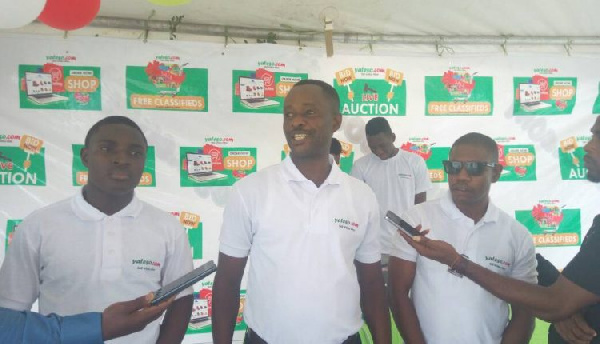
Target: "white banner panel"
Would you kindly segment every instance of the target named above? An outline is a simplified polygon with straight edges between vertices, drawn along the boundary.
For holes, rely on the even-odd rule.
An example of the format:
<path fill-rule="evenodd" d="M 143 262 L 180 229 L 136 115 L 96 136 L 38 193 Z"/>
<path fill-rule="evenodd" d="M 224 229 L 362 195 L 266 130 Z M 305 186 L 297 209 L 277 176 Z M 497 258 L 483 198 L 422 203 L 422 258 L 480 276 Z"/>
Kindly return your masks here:
<path fill-rule="evenodd" d="M 341 97 L 344 122 L 336 137 L 346 144 L 341 168 L 349 172 L 353 161 L 368 152 L 364 131 L 364 124 L 373 116 L 386 116 L 397 136 L 397 146 L 425 157 L 435 187 L 427 196 L 435 199 L 447 188 L 441 164 L 454 140 L 470 131 L 479 131 L 497 140 L 505 172 L 491 190 L 492 201 L 530 228 L 541 253 L 561 268 L 573 257 L 599 208 L 600 188 L 586 180 L 582 146 L 589 140 L 600 76 L 599 57 L 571 57 L 554 54 L 503 56 L 408 54 L 401 56 L 350 55 L 338 52 L 330 59 L 319 49 L 263 44 L 223 45 L 178 41 L 150 42 L 94 38 L 59 39 L 43 37 L 0 37 L 4 53 L 0 67 L 0 198 L 0 237 L 6 247 L 0 251 L 0 262 L 19 221 L 36 209 L 74 195 L 86 181 L 86 171 L 76 155 L 91 124 L 108 115 L 128 115 L 144 130 L 151 148 L 144 176 L 137 191 L 139 197 L 180 218 L 194 250 L 195 265 L 218 257 L 218 236 L 224 206 L 231 186 L 242 177 L 280 161 L 286 152 L 281 116 L 284 97 L 295 82 L 304 78 L 321 79 L 335 86 Z M 196 307 L 185 343 L 210 342 L 210 305 L 212 278 L 197 285 Z M 211 154 L 212 171 L 220 176 L 210 180 L 193 179 L 188 164 Z M 240 315 L 238 329 L 244 328 Z"/>

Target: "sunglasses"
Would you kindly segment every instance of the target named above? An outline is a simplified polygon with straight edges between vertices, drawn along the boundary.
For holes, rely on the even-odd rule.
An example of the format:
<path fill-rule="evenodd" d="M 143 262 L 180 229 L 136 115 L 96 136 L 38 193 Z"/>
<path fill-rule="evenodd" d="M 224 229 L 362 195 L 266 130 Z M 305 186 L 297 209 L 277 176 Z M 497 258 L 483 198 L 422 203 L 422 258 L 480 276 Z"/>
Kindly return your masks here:
<path fill-rule="evenodd" d="M 449 175 L 458 175 L 464 166 L 469 176 L 480 176 L 483 174 L 485 167 L 495 167 L 498 163 L 493 163 L 481 161 L 470 161 L 464 162 L 460 161 L 442 160 L 445 172 Z"/>

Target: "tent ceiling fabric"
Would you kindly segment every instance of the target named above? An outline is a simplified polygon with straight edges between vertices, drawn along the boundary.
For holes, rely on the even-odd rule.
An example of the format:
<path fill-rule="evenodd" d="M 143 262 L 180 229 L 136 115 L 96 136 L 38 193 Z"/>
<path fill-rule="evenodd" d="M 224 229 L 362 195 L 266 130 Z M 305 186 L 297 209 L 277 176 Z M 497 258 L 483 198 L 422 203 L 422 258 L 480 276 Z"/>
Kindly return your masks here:
<path fill-rule="evenodd" d="M 299 31 L 323 31 L 323 16 L 334 17 L 334 31 L 340 33 L 355 33 L 379 35 L 468 36 L 585 36 L 598 37 L 600 33 L 600 21 L 595 17 L 599 14 L 600 4 L 597 0 L 566 1 L 550 0 L 506 0 L 502 1 L 482 0 L 355 0 L 333 1 L 295 0 L 276 1 L 272 0 L 225 0 L 219 1 L 193 0 L 186 5 L 167 7 L 159 6 L 144 0 L 103 0 L 98 16 L 128 18 L 145 20 L 156 9 L 154 20 L 169 20 L 174 16 L 185 15 L 183 23 L 281 30 L 283 27 Z"/>

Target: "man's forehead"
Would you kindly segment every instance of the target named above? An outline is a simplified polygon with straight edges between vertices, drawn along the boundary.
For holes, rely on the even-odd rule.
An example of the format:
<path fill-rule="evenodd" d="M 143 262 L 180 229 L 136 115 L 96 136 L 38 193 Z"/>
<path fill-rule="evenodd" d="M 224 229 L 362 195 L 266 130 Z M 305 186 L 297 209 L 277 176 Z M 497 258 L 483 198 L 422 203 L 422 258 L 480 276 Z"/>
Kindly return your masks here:
<path fill-rule="evenodd" d="M 316 99 L 312 97 L 299 99 L 294 97 L 290 97 L 288 94 L 288 96 L 284 101 L 284 109 L 289 109 L 293 107 L 296 107 L 300 109 L 312 108 L 319 107 L 319 101 Z"/>
<path fill-rule="evenodd" d="M 391 138 L 391 137 L 390 133 L 389 133 L 382 132 L 375 135 L 368 135 L 366 136 L 367 140 L 367 142 L 372 143 L 384 141 Z"/>
<path fill-rule="evenodd" d="M 124 142 L 124 143 L 130 146 L 144 146 L 144 144 L 143 140 L 138 140 L 136 139 L 130 140 L 131 136 L 128 136 L 124 138 L 127 140 L 119 140 L 118 138 L 112 137 L 99 137 L 96 139 L 94 139 L 95 142 L 110 143 L 114 144 L 125 141 Z"/>
<path fill-rule="evenodd" d="M 291 96 L 290 95 L 294 96 L 299 94 L 309 96 L 312 98 L 314 97 L 318 97 L 325 98 L 325 96 L 323 90 L 319 86 L 311 84 L 303 84 L 301 85 L 295 86 L 291 89 L 286 98 L 286 99 Z"/>
<path fill-rule="evenodd" d="M 115 141 L 120 138 L 128 139 L 131 141 L 139 141 L 139 143 L 143 145 L 144 142 L 142 134 L 136 129 L 130 126 L 123 124 L 107 124 L 102 126 L 91 136 L 91 140 L 99 142 L 102 141 Z"/>
<path fill-rule="evenodd" d="M 472 144 L 468 143 L 463 143 L 456 145 L 452 148 L 450 152 L 450 156 L 451 156 L 462 155 L 477 157 L 485 156 L 486 157 L 491 155 L 491 153 L 481 145 Z"/>
<path fill-rule="evenodd" d="M 284 102 L 284 107 L 287 106 L 293 105 L 304 106 L 314 106 L 315 104 L 315 102 L 310 99 L 306 99 L 301 102 L 298 101 L 292 102 L 293 99 L 291 98 L 286 98 L 286 100 Z"/>
<path fill-rule="evenodd" d="M 109 123 L 107 124 L 102 125 L 98 128 L 97 132 L 113 132 L 119 130 L 134 130 L 138 131 L 136 129 L 128 125 L 120 123 Z"/>

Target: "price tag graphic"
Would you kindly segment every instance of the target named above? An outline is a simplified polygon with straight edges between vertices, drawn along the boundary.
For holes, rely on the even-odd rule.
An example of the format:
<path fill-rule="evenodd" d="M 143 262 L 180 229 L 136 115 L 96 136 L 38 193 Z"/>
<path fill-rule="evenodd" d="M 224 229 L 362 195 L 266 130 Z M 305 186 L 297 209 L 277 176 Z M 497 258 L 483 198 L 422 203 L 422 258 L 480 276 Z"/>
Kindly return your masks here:
<path fill-rule="evenodd" d="M 31 165 L 31 161 L 30 158 L 31 154 L 40 154 L 43 143 L 43 140 L 27 135 L 22 135 L 19 146 L 27 153 L 26 159 L 23 165 L 25 173 Z"/>

